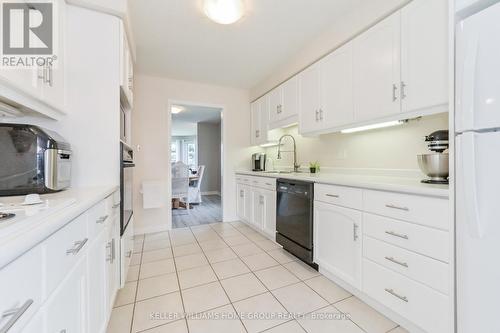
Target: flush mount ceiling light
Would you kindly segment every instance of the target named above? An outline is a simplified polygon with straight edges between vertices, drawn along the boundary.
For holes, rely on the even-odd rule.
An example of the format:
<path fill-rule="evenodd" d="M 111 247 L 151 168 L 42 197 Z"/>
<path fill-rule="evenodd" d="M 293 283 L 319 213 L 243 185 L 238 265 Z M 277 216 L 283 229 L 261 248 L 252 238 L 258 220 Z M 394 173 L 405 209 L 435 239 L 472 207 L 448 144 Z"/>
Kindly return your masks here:
<path fill-rule="evenodd" d="M 185 109 L 183 107 L 177 106 L 172 106 L 171 109 L 171 113 L 173 114 L 177 114 L 183 112 Z"/>
<path fill-rule="evenodd" d="M 243 16 L 244 8 L 243 0 L 204 0 L 203 7 L 205 15 L 215 22 L 221 24 L 231 24 L 236 22 Z"/>
<path fill-rule="evenodd" d="M 370 130 L 388 127 L 396 126 L 401 125 L 409 121 L 405 120 L 398 120 L 396 121 L 392 121 L 381 123 L 369 125 L 353 128 L 343 130 L 340 132 L 345 134 L 349 133 L 352 133 Z"/>

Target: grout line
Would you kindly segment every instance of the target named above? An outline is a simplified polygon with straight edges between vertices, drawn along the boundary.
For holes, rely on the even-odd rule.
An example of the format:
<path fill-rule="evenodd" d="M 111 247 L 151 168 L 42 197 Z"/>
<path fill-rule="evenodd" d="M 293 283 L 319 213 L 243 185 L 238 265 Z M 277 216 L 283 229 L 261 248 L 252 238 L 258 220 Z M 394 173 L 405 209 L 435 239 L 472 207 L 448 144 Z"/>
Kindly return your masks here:
<path fill-rule="evenodd" d="M 234 305 L 222 284 L 211 263 L 209 261 L 209 265 L 215 276 L 219 285 L 220 285 L 228 301 L 239 320 L 241 324 L 245 331 L 246 332 L 248 332 L 248 330 L 244 324 L 236 309 Z M 206 258 L 208 262 L 208 257 L 207 257 L 204 249 L 202 247 L 203 254 Z M 219 236 L 220 239 L 227 245 L 223 239 Z M 201 246 L 197 239 L 198 244 L 201 248 Z M 210 229 L 214 230 L 211 226 Z M 192 231 L 190 227 L 191 233 Z M 230 247 L 229 248 L 232 250 Z"/>
<path fill-rule="evenodd" d="M 186 311 L 184 303 L 184 301 L 181 288 L 180 283 L 179 275 L 177 269 L 177 265 L 175 259 L 173 259 L 173 246 L 170 247 L 171 250 L 172 258 L 174 265 L 176 277 L 177 278 L 178 290 L 181 300 L 181 302 L 184 314 L 185 316 Z M 168 232 L 170 244 L 172 244 L 172 237 L 170 231 Z M 187 332 L 189 333 L 189 326 L 187 323 L 187 321 L 184 316 Z"/>
<path fill-rule="evenodd" d="M 144 248 L 145 240 L 145 236 L 143 236 L 142 241 L 141 251 L 140 253 L 141 259 L 140 257 L 139 267 L 136 284 L 136 288 L 135 293 L 133 306 L 132 317 L 130 323 L 130 333 L 132 333 L 134 321 L 137 297 L 139 284 L 141 268 L 142 266 L 142 257 Z M 126 276 L 125 279 L 126 281 Z"/>

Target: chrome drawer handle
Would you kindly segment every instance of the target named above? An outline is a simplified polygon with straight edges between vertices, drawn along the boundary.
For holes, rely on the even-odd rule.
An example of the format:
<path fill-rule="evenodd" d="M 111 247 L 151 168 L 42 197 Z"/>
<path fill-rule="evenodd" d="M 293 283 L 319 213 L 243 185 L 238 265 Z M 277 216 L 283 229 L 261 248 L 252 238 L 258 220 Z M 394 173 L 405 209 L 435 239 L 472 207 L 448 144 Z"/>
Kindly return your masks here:
<path fill-rule="evenodd" d="M 128 258 L 130 258 L 132 255 L 132 250 L 129 250 L 126 254 L 125 256 Z"/>
<path fill-rule="evenodd" d="M 353 224 L 353 240 L 356 241 L 357 241 L 358 237 L 359 238 L 358 234 L 358 230 L 359 226 L 357 224 Z"/>
<path fill-rule="evenodd" d="M 74 243 L 75 247 L 71 249 L 68 249 L 66 252 L 67 255 L 71 254 L 75 255 L 84 247 L 88 240 L 88 238 L 83 239 L 85 240 L 79 241 L 78 241 Z"/>
<path fill-rule="evenodd" d="M 113 209 L 116 208 L 120 207 L 120 203 L 116 203 L 118 204 L 114 204 L 112 207 Z"/>
<path fill-rule="evenodd" d="M 409 267 L 407 263 L 405 262 L 403 262 L 399 261 L 392 257 L 387 257 L 386 255 L 385 259 L 389 261 L 399 265 L 407 268 Z"/>
<path fill-rule="evenodd" d="M 407 297 L 406 296 L 402 296 L 398 294 L 392 289 L 385 288 L 385 291 L 390 294 L 401 300 L 405 302 L 408 302 L 409 301 Z"/>
<path fill-rule="evenodd" d="M 101 217 L 96 220 L 96 223 L 101 224 L 103 223 L 108 219 L 109 215 L 104 215 L 106 216 Z"/>
<path fill-rule="evenodd" d="M 270 183 L 265 183 L 265 185 L 272 186 L 274 185 Z"/>
<path fill-rule="evenodd" d="M 405 211 L 409 211 L 409 208 L 407 207 L 402 207 L 391 204 L 386 204 L 385 207 L 393 209 Z"/>
<path fill-rule="evenodd" d="M 31 298 L 24 303 L 21 307 L 8 310 L 2 313 L 1 318 L 11 317 L 7 323 L 1 328 L 0 329 L 0 333 L 7 333 L 15 324 L 19 319 L 28 309 L 34 302 Z"/>
<path fill-rule="evenodd" d="M 400 234 L 393 231 L 385 231 L 386 234 L 400 238 L 405 239 L 409 239 L 408 235 Z"/>
<path fill-rule="evenodd" d="M 339 198 L 341 196 L 334 194 L 326 194 L 326 196 L 335 198 Z"/>

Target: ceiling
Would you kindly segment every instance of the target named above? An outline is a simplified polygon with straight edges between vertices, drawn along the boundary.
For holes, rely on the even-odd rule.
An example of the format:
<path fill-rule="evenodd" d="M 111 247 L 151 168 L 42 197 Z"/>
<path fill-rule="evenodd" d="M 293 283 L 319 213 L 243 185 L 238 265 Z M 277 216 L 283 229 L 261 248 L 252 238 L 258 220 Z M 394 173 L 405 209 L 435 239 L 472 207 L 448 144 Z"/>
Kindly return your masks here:
<path fill-rule="evenodd" d="M 209 20 L 202 12 L 202 0 L 130 0 L 130 14 L 137 51 L 136 69 L 141 73 L 157 76 L 164 76 L 175 79 L 187 80 L 241 88 L 251 88 L 272 74 L 273 70 L 294 55 L 312 39 L 333 24 L 335 19 L 356 8 L 364 0 L 245 0 L 246 11 L 244 18 L 232 25 L 219 25 Z"/>
<path fill-rule="evenodd" d="M 211 123 L 215 124 L 220 123 L 221 119 L 221 109 L 219 108 L 178 104 L 177 106 L 181 107 L 186 110 L 177 114 L 172 114 L 172 136 L 192 136 L 197 134 L 197 123 L 201 122 L 206 123 Z"/>

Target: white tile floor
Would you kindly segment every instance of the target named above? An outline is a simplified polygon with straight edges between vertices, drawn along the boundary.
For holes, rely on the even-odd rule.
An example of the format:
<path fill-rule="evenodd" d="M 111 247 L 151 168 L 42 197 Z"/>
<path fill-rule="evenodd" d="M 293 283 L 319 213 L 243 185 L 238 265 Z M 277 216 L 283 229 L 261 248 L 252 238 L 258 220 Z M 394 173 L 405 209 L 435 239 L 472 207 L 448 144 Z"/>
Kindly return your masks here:
<path fill-rule="evenodd" d="M 406 331 L 364 303 L 304 264 L 241 222 L 205 225 L 136 237 L 135 251 L 125 287 L 119 291 L 108 329 L 108 333 L 199 333 L 265 332 L 272 333 L 318 332 L 361 333 L 405 333 Z"/>

